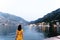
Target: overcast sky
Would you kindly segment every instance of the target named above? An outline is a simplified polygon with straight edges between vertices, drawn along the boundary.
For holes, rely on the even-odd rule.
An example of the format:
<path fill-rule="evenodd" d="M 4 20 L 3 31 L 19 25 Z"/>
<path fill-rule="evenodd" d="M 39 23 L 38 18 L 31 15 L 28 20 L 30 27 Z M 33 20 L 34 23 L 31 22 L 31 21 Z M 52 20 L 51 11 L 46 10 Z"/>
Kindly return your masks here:
<path fill-rule="evenodd" d="M 2 12 L 12 14 L 23 18 L 24 19 L 28 21 L 32 21 L 42 17 L 48 13 L 59 8 L 60 8 L 60 0 L 0 0 L 0 12 Z"/>

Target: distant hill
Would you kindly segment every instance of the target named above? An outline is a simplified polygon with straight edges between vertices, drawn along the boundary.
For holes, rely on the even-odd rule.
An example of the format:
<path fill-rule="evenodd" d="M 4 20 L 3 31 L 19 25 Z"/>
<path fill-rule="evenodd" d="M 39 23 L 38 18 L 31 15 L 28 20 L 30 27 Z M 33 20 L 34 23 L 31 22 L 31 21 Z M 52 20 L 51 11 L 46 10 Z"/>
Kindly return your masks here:
<path fill-rule="evenodd" d="M 52 13 L 49 13 L 42 18 L 40 18 L 34 21 L 33 21 L 29 23 L 34 23 L 45 22 L 56 20 L 59 20 L 60 22 L 60 8 L 56 10 L 51 12 Z"/>
<path fill-rule="evenodd" d="M 22 18 L 20 17 L 15 16 L 7 13 L 4 13 L 0 12 L 0 33 L 1 35 L 5 35 L 16 32 L 16 31 L 18 24 L 26 25 L 28 22 Z"/>

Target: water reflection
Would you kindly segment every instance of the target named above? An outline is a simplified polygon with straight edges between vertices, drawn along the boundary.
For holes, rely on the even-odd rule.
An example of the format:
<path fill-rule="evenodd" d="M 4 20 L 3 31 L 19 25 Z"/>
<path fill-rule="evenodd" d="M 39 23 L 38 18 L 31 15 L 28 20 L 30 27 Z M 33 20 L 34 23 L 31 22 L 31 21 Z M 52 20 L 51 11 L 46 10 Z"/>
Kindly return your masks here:
<path fill-rule="evenodd" d="M 35 30 L 34 26 L 31 30 L 28 26 L 26 26 L 26 30 L 24 32 L 24 40 L 43 40 L 44 38 L 44 37 L 43 33 L 40 33 L 36 31 Z"/>

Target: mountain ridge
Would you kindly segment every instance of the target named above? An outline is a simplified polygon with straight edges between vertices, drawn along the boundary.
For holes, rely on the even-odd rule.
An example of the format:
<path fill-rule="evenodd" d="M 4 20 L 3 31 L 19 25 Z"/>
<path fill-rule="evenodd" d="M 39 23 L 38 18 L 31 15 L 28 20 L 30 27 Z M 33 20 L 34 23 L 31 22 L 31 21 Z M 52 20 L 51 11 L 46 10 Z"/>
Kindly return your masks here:
<path fill-rule="evenodd" d="M 34 23 L 45 22 L 49 20 L 49 21 L 58 20 L 60 21 L 60 8 L 58 8 L 58 9 L 51 12 L 41 18 L 39 18 L 36 20 L 29 23 Z"/>
<path fill-rule="evenodd" d="M 22 18 L 21 17 L 17 17 L 17 16 L 6 13 L 4 13 L 0 12 L 0 35 L 8 35 L 12 33 L 15 33 L 17 29 L 19 24 L 22 24 L 23 26 L 26 25 L 27 25 L 28 21 L 26 21 Z M 23 28 L 24 27 L 22 27 L 22 28 Z"/>

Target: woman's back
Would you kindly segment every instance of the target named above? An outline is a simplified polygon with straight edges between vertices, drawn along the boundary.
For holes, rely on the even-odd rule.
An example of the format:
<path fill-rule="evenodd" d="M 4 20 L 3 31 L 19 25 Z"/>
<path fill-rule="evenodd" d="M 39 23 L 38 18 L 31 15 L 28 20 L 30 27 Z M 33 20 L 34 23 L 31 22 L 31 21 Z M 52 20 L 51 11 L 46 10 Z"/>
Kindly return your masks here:
<path fill-rule="evenodd" d="M 23 40 L 23 30 L 19 31 L 18 29 L 16 32 L 16 40 Z"/>

